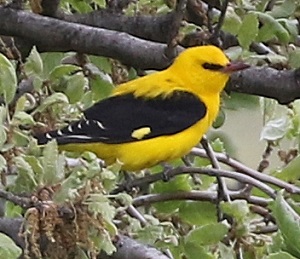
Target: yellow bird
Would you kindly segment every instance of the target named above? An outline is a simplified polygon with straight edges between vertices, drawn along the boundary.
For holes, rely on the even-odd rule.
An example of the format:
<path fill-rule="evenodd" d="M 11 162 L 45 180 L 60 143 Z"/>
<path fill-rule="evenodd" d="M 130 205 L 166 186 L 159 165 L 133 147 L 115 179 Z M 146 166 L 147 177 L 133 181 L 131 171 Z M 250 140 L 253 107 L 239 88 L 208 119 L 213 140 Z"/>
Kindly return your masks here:
<path fill-rule="evenodd" d="M 134 171 L 150 167 L 159 163 L 182 157 L 186 154 L 198 143 L 209 128 L 218 114 L 220 101 L 220 94 L 229 78 L 231 72 L 244 69 L 250 66 L 243 63 L 231 63 L 222 51 L 214 46 L 201 46 L 187 49 L 180 54 L 169 68 L 125 83 L 118 86 L 110 97 L 99 102 L 85 111 L 82 119 L 74 122 L 60 130 L 53 131 L 37 136 L 38 144 L 44 144 L 51 140 L 56 139 L 62 150 L 81 152 L 86 151 L 94 152 L 98 157 L 104 160 L 108 165 L 117 162 L 121 163 L 124 170 Z"/>

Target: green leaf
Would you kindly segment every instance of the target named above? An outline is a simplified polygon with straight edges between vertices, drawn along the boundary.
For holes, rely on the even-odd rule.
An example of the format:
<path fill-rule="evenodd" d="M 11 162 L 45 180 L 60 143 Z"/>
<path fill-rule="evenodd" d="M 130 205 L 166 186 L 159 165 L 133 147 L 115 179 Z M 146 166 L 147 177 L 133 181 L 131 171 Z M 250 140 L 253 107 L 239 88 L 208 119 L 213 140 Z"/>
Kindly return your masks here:
<path fill-rule="evenodd" d="M 0 154 L 0 171 L 1 171 L 5 170 L 7 166 L 7 162 L 5 158 Z"/>
<path fill-rule="evenodd" d="M 91 236 L 91 240 L 92 240 L 99 251 L 103 250 L 107 253 L 105 254 L 111 255 L 114 251 L 115 253 L 116 249 L 112 242 L 112 241 L 107 231 L 102 231 L 102 233 L 97 233 L 97 235 L 95 235 Z"/>
<path fill-rule="evenodd" d="M 5 103 L 10 103 L 13 99 L 15 95 L 17 87 L 17 79 L 15 71 L 15 67 L 13 65 L 4 55 L 0 53 L 0 95 L 3 95 Z"/>
<path fill-rule="evenodd" d="M 17 127 L 14 131 L 12 136 L 13 136 L 12 140 L 14 141 L 8 145 L 13 145 L 12 146 L 8 148 L 13 148 L 11 147 L 16 146 L 20 146 L 18 147 L 24 146 L 22 147 L 28 146 L 29 140 L 28 134 L 27 136 L 25 132 L 26 131 L 23 131 L 18 128 Z M 8 147 L 7 143 L 6 146 L 7 149 Z"/>
<path fill-rule="evenodd" d="M 240 27 L 237 37 L 240 44 L 244 49 L 249 49 L 250 44 L 254 41 L 258 33 L 258 27 L 259 23 L 257 17 L 257 15 L 253 13 L 249 13 L 245 15 L 245 16 Z"/>
<path fill-rule="evenodd" d="M 67 80 L 67 85 L 65 90 L 64 91 L 64 92 L 68 97 L 71 104 L 73 104 L 79 101 L 82 97 L 84 93 L 84 87 L 86 84 L 86 80 L 83 74 L 74 74 L 76 75 L 70 76 Z"/>
<path fill-rule="evenodd" d="M 41 105 L 35 110 L 32 112 L 32 116 L 33 115 L 39 112 L 43 112 L 46 108 L 55 104 L 58 104 L 63 103 L 67 104 L 69 103 L 68 99 L 66 95 L 62 93 L 55 93 L 45 99 Z"/>
<path fill-rule="evenodd" d="M 275 18 L 291 18 L 289 17 L 293 15 L 294 11 L 295 13 L 296 5 L 295 0 L 286 0 L 280 5 L 278 5 L 273 8 L 271 12 L 268 12 Z"/>
<path fill-rule="evenodd" d="M 220 258 L 225 259 L 231 259 L 236 258 L 236 255 L 233 247 L 231 246 L 226 246 L 224 243 L 220 242 L 219 241 L 218 245 L 220 253 Z"/>
<path fill-rule="evenodd" d="M 104 0 L 94 0 L 95 3 L 101 8 L 105 8 L 106 6 L 106 1 Z"/>
<path fill-rule="evenodd" d="M 22 253 L 22 249 L 15 244 L 14 241 L 4 234 L 0 233 L 0 258 L 13 259 L 17 259 Z"/>
<path fill-rule="evenodd" d="M 273 23 L 266 23 L 262 25 L 261 26 L 258 33 L 257 40 L 257 41 L 266 42 L 273 39 L 276 39 L 276 34 L 275 30 L 274 25 Z"/>
<path fill-rule="evenodd" d="M 224 109 L 220 109 L 216 119 L 214 120 L 213 125 L 212 125 L 214 129 L 218 129 L 219 128 L 222 126 L 223 126 L 224 123 L 226 118 L 226 113 L 225 115 Z"/>
<path fill-rule="evenodd" d="M 64 201 L 72 200 L 79 196 L 78 189 L 83 188 L 86 184 L 86 182 L 81 179 L 82 177 L 82 173 L 79 169 L 72 173 L 66 178 L 66 179 L 62 181 L 61 186 L 61 188 L 56 192 L 54 196 L 54 200 L 59 203 L 66 202 Z"/>
<path fill-rule="evenodd" d="M 76 71 L 81 70 L 82 70 L 82 68 L 78 66 L 74 65 L 65 64 L 63 65 L 56 66 L 51 72 L 50 71 L 49 78 L 52 82 L 53 81 L 60 79 L 65 76 L 70 76 L 76 72 Z"/>
<path fill-rule="evenodd" d="M 184 251 L 187 258 L 188 259 L 215 259 L 216 257 L 204 247 L 202 246 L 200 246 L 194 243 L 186 243 L 184 247 Z M 179 258 L 181 258 L 180 256 Z"/>
<path fill-rule="evenodd" d="M 65 56 L 66 55 L 69 53 L 65 54 L 61 52 L 46 52 L 44 53 L 40 53 L 40 55 L 43 61 L 43 73 L 42 78 L 50 79 L 49 78 L 49 76 L 51 72 L 57 66 L 61 65 L 62 60 Z"/>
<path fill-rule="evenodd" d="M 69 2 L 76 11 L 80 13 L 87 13 L 93 11 L 92 7 L 91 6 L 88 1 L 69 0 Z"/>
<path fill-rule="evenodd" d="M 226 14 L 223 26 L 222 27 L 223 30 L 230 33 L 234 35 L 237 35 L 239 31 L 240 27 L 242 23 L 240 16 L 237 15 L 233 7 L 228 7 L 226 11 Z"/>
<path fill-rule="evenodd" d="M 0 150 L 1 150 L 6 142 L 7 138 L 6 130 L 4 126 L 5 125 L 0 125 Z"/>
<path fill-rule="evenodd" d="M 296 40 L 296 39 L 298 35 L 298 28 L 296 23 L 290 20 L 286 19 L 278 19 L 278 22 L 284 26 L 284 28 L 288 31 L 290 35 L 290 39 L 292 40 Z"/>
<path fill-rule="evenodd" d="M 181 204 L 179 208 L 179 217 L 184 221 L 192 225 L 205 225 L 209 223 L 216 222 L 217 220 L 216 206 L 213 204 L 209 202 L 187 201 Z"/>
<path fill-rule="evenodd" d="M 125 193 L 120 193 L 116 195 L 114 195 L 115 199 L 119 201 L 122 206 L 128 206 L 132 204 L 132 198 L 129 194 Z"/>
<path fill-rule="evenodd" d="M 97 67 L 101 69 L 104 73 L 112 73 L 112 63 L 110 59 L 105 57 L 93 56 L 91 56 L 93 55 L 89 56 L 92 64 Z"/>
<path fill-rule="evenodd" d="M 190 176 L 186 175 L 181 175 L 174 178 L 172 179 L 167 182 L 161 182 L 163 181 L 156 182 L 153 186 L 152 193 L 163 193 L 174 192 L 185 191 L 189 191 L 191 190 L 191 186 L 189 184 L 188 177 Z M 156 203 L 153 205 L 159 212 L 164 213 L 172 213 L 177 210 L 182 202 L 183 201 L 170 201 L 166 202 L 162 202 Z"/>
<path fill-rule="evenodd" d="M 291 68 L 294 68 L 295 69 L 300 67 L 300 49 L 298 48 L 294 50 L 289 53 L 289 66 L 290 64 Z"/>
<path fill-rule="evenodd" d="M 300 176 L 300 169 L 299 171 L 300 165 L 300 155 L 299 155 L 293 159 L 290 163 L 281 170 L 275 173 L 274 176 L 275 176 L 280 179 L 289 182 L 294 182 L 298 180 L 299 180 Z"/>
<path fill-rule="evenodd" d="M 86 202 L 88 204 L 88 208 L 90 212 L 96 215 L 97 214 L 101 214 L 103 218 L 107 220 L 107 221 L 111 221 L 115 215 L 116 211 L 114 207 L 111 204 L 110 206 L 109 200 L 107 197 L 102 194 L 96 193 L 98 194 L 90 194 L 87 199 Z"/>
<path fill-rule="evenodd" d="M 156 240 L 158 240 L 162 239 L 164 232 L 164 231 L 163 227 L 159 225 L 155 225 L 151 224 L 152 225 L 148 225 L 142 229 L 137 232 L 138 234 L 138 240 L 144 243 L 149 244 L 154 244 Z"/>
<path fill-rule="evenodd" d="M 223 212 L 232 216 L 239 222 L 243 222 L 247 217 L 248 216 L 250 211 L 248 206 L 247 201 L 243 200 L 235 200 L 229 203 L 222 203 L 221 206 Z"/>
<path fill-rule="evenodd" d="M 31 115 L 23 111 L 19 111 L 15 113 L 12 119 L 12 123 L 15 125 L 28 125 L 28 126 L 36 124 L 35 123 L 35 121 Z"/>
<path fill-rule="evenodd" d="M 260 138 L 261 140 L 274 141 L 279 140 L 283 138 L 287 132 L 291 124 L 289 119 L 287 117 L 284 117 L 280 118 L 268 121 L 267 124 L 263 127 Z"/>
<path fill-rule="evenodd" d="M 263 24 L 264 25 L 269 24 L 267 30 L 265 30 L 262 32 L 261 30 L 259 31 L 257 40 L 259 41 L 263 41 L 264 35 L 264 33 L 269 32 L 267 33 L 275 35 L 282 43 L 288 43 L 290 38 L 290 36 L 287 30 L 275 19 L 270 15 L 265 13 L 257 12 L 252 12 L 258 15 L 259 19 Z"/>
<path fill-rule="evenodd" d="M 5 204 L 5 217 L 13 218 L 14 217 L 21 217 L 22 215 L 23 210 L 20 206 L 16 205 L 13 203 L 9 201 L 6 201 Z"/>
<path fill-rule="evenodd" d="M 42 175 L 43 177 L 44 170 L 42 164 L 38 158 L 39 157 L 33 156 L 25 156 L 24 158 L 26 161 L 31 167 L 36 175 L 36 176 L 40 178 Z M 39 182 L 43 180 L 41 179 L 39 179 Z"/>
<path fill-rule="evenodd" d="M 235 228 L 235 234 L 237 237 L 241 237 L 246 235 L 249 231 L 249 225 L 250 223 L 248 219 L 249 217 L 249 210 L 248 206 L 247 201 L 243 200 L 235 200 L 229 203 L 222 203 L 221 206 L 223 212 L 233 217 L 234 218 L 236 223 Z"/>
<path fill-rule="evenodd" d="M 211 143 L 211 146 L 214 151 L 217 152 L 221 152 L 226 153 L 226 148 L 225 150 L 224 142 L 219 138 L 214 139 Z"/>
<path fill-rule="evenodd" d="M 287 259 L 296 259 L 296 257 L 295 257 L 290 254 L 286 252 L 281 252 L 283 251 L 277 253 L 273 253 L 263 258 L 266 259 L 284 259 L 282 258 Z"/>
<path fill-rule="evenodd" d="M 12 187 L 13 191 L 14 191 L 18 193 L 32 191 L 34 187 L 36 187 L 38 184 L 35 177 L 35 174 L 32 168 L 28 162 L 22 156 L 18 156 L 13 158 L 13 160 L 17 168 L 17 172 L 18 174 L 15 185 Z"/>
<path fill-rule="evenodd" d="M 198 246 L 209 245 L 216 244 L 224 238 L 228 231 L 228 226 L 222 223 L 215 223 L 211 224 L 208 224 L 204 226 L 199 227 L 189 232 L 185 239 L 185 243 L 192 243 L 197 245 Z"/>
<path fill-rule="evenodd" d="M 64 170 L 63 161 L 59 158 L 57 142 L 54 140 L 47 143 L 43 151 L 43 158 L 42 162 L 44 171 L 43 176 L 43 183 L 46 184 L 52 184 L 57 183 L 60 177 L 58 176 L 63 176 L 64 174 Z"/>
<path fill-rule="evenodd" d="M 98 101 L 104 98 L 105 98 L 112 92 L 113 88 L 113 84 L 110 82 L 104 79 L 99 76 L 94 77 L 96 78 L 91 78 L 90 81 L 91 88 L 93 95 L 93 99 L 94 101 Z"/>
<path fill-rule="evenodd" d="M 43 72 L 43 62 L 41 58 L 39 53 L 37 51 L 36 47 L 34 46 L 31 51 L 29 57 L 28 57 L 24 67 L 25 67 L 26 74 L 29 76 L 33 74 L 36 75 L 41 75 Z"/>
<path fill-rule="evenodd" d="M 293 255 L 298 258 L 300 257 L 300 239 L 295 237 L 300 237 L 300 218 L 299 216 L 284 199 L 282 194 L 283 193 L 279 192 L 274 203 L 273 208 L 273 215 L 276 219 L 277 225 L 281 232 L 284 239 L 286 245 L 287 251 Z"/>

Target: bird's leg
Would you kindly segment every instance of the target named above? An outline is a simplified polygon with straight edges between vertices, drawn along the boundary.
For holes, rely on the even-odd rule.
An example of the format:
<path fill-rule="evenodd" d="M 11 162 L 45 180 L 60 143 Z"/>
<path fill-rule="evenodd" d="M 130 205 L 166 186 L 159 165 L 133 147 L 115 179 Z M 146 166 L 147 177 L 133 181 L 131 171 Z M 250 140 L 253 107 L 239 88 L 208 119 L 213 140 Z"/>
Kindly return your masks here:
<path fill-rule="evenodd" d="M 132 186 L 131 184 L 134 179 L 134 176 L 126 171 L 124 170 L 119 171 L 123 174 L 124 178 L 124 182 L 122 183 L 122 187 L 123 186 L 126 193 L 130 193 L 132 190 Z"/>
<path fill-rule="evenodd" d="M 163 163 L 160 163 L 163 168 L 162 179 L 162 181 L 167 182 L 171 179 L 171 176 L 169 174 L 172 169 L 173 171 L 173 166 L 172 166 L 169 164 L 165 162 L 161 162 Z"/>

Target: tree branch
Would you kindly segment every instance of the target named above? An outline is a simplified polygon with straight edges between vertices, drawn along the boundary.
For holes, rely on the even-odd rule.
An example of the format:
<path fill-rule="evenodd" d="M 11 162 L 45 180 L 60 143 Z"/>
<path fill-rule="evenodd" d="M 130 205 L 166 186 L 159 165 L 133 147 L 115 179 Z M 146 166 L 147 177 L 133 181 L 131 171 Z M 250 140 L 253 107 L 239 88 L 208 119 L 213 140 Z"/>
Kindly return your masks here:
<path fill-rule="evenodd" d="M 96 27 L 120 32 L 124 32 L 139 38 L 152 41 L 163 43 L 167 43 L 169 38 L 170 32 L 174 30 L 172 27 L 174 18 L 177 16 L 177 12 L 173 11 L 163 15 L 149 16 L 151 15 L 145 15 L 127 16 L 123 14 L 119 13 L 112 13 L 110 10 L 101 9 L 96 11 L 85 14 L 74 14 L 70 15 L 64 14 L 60 15 L 59 18 L 66 21 L 79 24 L 88 25 L 92 27 Z"/>
<path fill-rule="evenodd" d="M 300 98 L 300 69 L 292 70 L 286 70 L 280 71 L 272 68 L 266 67 L 253 67 L 233 74 L 230 79 L 227 85 L 227 90 L 237 92 L 267 97 L 275 99 L 281 104 L 287 104 L 295 100 Z"/>
<path fill-rule="evenodd" d="M 77 24 L 67 22 L 30 13 L 23 11 L 0 7 L 0 35 L 19 37 L 26 40 L 37 46 L 40 52 L 51 51 L 58 51 L 62 52 L 71 51 L 109 57 L 119 60 L 125 64 L 142 69 L 162 69 L 167 67 L 172 62 L 164 56 L 166 45 L 143 40 L 129 35 L 129 34 Z"/>
<path fill-rule="evenodd" d="M 174 200 L 185 200 L 204 201 L 208 201 L 213 203 L 217 203 L 217 192 L 209 191 L 191 191 L 187 192 L 181 191 L 177 191 L 179 192 L 166 193 L 154 194 L 150 194 L 137 197 L 133 199 L 133 205 L 137 207 L 142 206 L 148 205 L 153 203 L 169 201 Z M 259 197 L 246 195 L 240 191 L 235 191 L 233 192 L 229 192 L 230 197 L 232 200 L 241 199 L 247 200 L 249 203 L 257 205 L 264 207 L 268 206 L 268 204 L 273 200 Z"/>

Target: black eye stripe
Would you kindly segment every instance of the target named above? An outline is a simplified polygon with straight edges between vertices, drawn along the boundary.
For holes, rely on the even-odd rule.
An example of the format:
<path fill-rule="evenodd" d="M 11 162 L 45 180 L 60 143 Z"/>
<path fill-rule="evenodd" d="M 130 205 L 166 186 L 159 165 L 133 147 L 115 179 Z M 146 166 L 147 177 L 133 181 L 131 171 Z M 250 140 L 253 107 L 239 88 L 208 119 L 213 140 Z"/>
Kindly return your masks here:
<path fill-rule="evenodd" d="M 207 69 L 216 71 L 221 69 L 225 67 L 224 66 L 217 64 L 209 63 L 205 63 L 201 66 L 205 69 Z"/>

